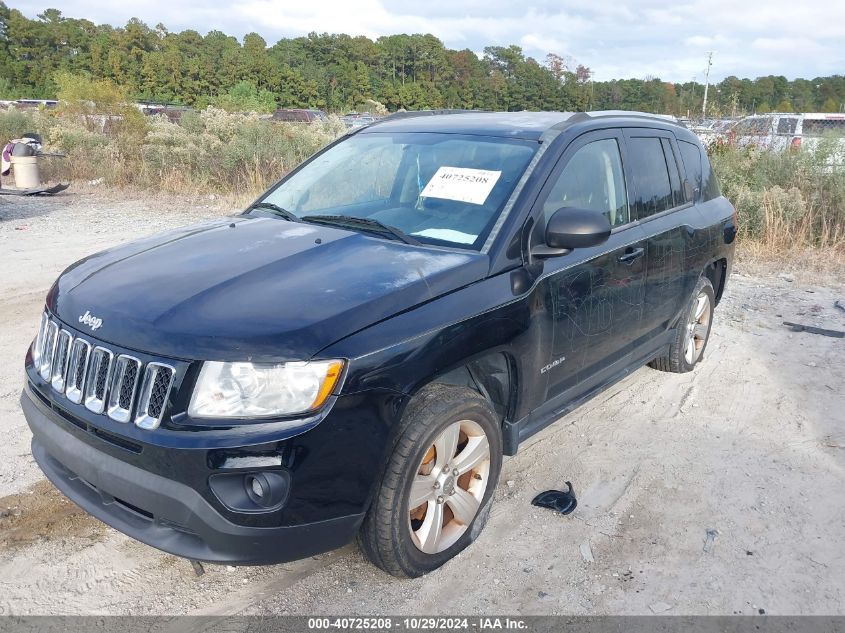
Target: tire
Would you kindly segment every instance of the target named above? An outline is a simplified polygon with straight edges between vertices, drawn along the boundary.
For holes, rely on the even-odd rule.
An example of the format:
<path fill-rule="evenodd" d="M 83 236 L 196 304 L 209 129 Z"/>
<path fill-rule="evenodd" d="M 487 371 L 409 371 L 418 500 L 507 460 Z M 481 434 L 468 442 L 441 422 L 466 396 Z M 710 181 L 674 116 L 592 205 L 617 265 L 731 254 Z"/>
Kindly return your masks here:
<path fill-rule="evenodd" d="M 689 303 L 675 329 L 668 355 L 656 358 L 648 364 L 653 368 L 662 371 L 677 373 L 685 373 L 691 371 L 702 358 L 708 341 L 712 325 L 713 309 L 715 305 L 715 294 L 711 281 L 703 275 L 698 281 Z M 701 302 L 705 297 L 707 302 L 700 314 Z"/>
<path fill-rule="evenodd" d="M 502 436 L 500 422 L 487 401 L 472 389 L 448 385 L 434 384 L 423 389 L 408 405 L 397 428 L 397 437 L 373 502 L 363 522 L 358 538 L 362 550 L 375 565 L 396 577 L 418 577 L 437 569 L 464 549 L 477 537 L 487 522 L 502 464 Z M 413 483 L 416 500 L 422 502 L 415 508 L 409 507 Z M 485 447 L 481 434 L 486 438 L 487 460 L 482 459 Z M 454 445 L 455 450 L 449 458 L 444 457 Z M 443 447 L 442 455 L 438 455 L 438 447 Z"/>

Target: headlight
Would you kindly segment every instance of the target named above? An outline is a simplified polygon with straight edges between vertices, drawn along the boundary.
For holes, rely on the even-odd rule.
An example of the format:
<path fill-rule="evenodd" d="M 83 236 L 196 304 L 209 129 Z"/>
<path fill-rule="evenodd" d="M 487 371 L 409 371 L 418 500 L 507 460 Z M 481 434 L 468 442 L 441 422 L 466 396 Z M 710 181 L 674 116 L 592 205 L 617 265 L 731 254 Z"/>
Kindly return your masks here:
<path fill-rule="evenodd" d="M 189 416 L 199 418 L 245 418 L 295 415 L 316 410 L 323 405 L 339 381 L 343 367 L 343 360 L 328 360 L 307 362 L 291 362 L 280 364 L 260 364 L 245 362 L 204 362 L 189 407 Z"/>

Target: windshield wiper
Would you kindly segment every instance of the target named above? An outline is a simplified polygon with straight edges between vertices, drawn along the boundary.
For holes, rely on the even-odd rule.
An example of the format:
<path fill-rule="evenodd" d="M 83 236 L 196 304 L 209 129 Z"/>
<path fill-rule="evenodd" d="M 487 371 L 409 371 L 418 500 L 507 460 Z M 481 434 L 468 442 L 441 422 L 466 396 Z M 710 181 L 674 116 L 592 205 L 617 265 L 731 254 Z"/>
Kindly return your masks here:
<path fill-rule="evenodd" d="M 276 215 L 289 221 L 299 221 L 300 218 L 294 214 L 280 206 L 270 202 L 261 201 L 256 203 L 249 207 L 248 211 L 254 209 L 265 209 L 271 211 Z"/>
<path fill-rule="evenodd" d="M 355 228 L 379 234 L 385 236 L 391 237 L 396 240 L 413 245 L 420 245 L 419 241 L 413 238 L 397 228 L 383 223 L 374 219 L 343 215 L 307 215 L 298 219 L 313 223 L 331 225 L 347 228 Z"/>

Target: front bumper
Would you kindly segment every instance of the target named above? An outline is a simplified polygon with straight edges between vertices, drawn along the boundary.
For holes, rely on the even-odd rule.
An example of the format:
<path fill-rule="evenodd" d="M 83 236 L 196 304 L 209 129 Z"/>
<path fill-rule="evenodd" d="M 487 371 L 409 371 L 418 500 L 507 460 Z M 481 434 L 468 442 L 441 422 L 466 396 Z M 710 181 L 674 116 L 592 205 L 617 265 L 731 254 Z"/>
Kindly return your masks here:
<path fill-rule="evenodd" d="M 299 559 L 340 547 L 350 542 L 356 533 L 365 514 L 359 513 L 295 525 L 260 527 L 236 524 L 228 520 L 195 489 L 185 484 L 135 466 L 97 449 L 65 428 L 61 416 L 28 392 L 28 387 L 21 396 L 21 406 L 33 434 L 32 451 L 36 461 L 50 481 L 69 498 L 87 512 L 112 527 L 140 541 L 169 553 L 191 559 L 217 563 L 262 564 L 278 563 Z"/>

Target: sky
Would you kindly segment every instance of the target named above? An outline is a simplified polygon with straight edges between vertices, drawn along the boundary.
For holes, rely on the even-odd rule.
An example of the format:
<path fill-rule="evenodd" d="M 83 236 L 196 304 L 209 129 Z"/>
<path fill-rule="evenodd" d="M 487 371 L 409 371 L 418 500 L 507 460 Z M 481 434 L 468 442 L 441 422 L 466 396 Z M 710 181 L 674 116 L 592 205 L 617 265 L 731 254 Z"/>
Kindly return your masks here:
<path fill-rule="evenodd" d="M 59 8 L 64 15 L 120 26 L 134 16 L 153 26 L 162 22 L 171 32 L 190 28 L 203 33 L 215 29 L 240 37 L 254 30 L 271 45 L 283 37 L 301 36 L 313 31 L 376 37 L 400 33 L 433 33 L 449 48 L 468 49 L 480 54 L 485 46 L 516 44 L 541 63 L 550 51 L 592 68 L 596 80 L 657 77 L 671 82 L 704 81 L 708 50 L 714 52 L 710 79 L 717 81 L 727 76 L 754 77 L 771 74 L 808 78 L 845 73 L 845 3 L 841 0 L 592 0 L 465 0 L 179 0 L 108 0 L 6 0 L 8 6 L 19 9 L 31 19 L 48 7 Z"/>

